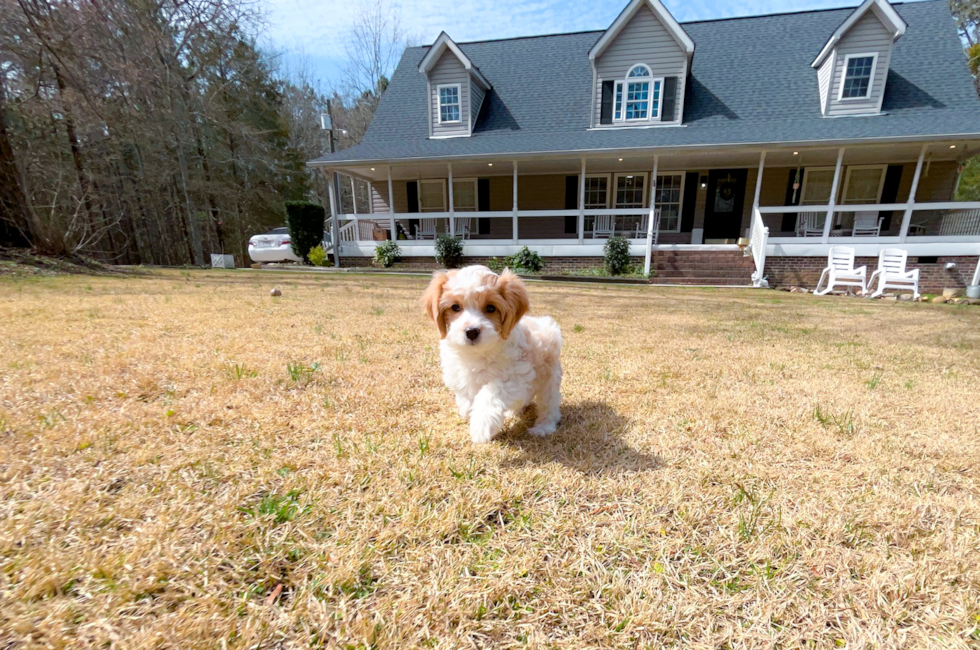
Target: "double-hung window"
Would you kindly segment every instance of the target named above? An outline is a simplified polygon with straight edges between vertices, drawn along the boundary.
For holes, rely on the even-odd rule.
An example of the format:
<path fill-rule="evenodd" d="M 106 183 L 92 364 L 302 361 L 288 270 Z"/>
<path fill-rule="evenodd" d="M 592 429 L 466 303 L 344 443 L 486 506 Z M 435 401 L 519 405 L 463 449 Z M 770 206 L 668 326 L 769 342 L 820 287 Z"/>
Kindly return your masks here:
<path fill-rule="evenodd" d="M 477 179 L 454 179 L 453 184 L 453 203 L 454 211 L 459 212 L 476 212 L 478 203 L 477 194 Z"/>
<path fill-rule="evenodd" d="M 858 54 L 846 55 L 844 63 L 844 77 L 841 85 L 840 100 L 869 98 L 871 90 L 876 64 L 877 54 Z"/>
<path fill-rule="evenodd" d="M 457 123 L 461 121 L 461 99 L 460 101 L 461 88 L 461 84 L 453 84 L 449 85 L 441 85 L 437 87 L 439 103 L 439 123 Z"/>
<path fill-rule="evenodd" d="M 649 68 L 641 63 L 632 67 L 624 80 L 615 82 L 614 113 L 614 121 L 636 122 L 656 120 L 660 118 L 661 95 L 663 83 L 663 78 L 654 78 Z"/>
<path fill-rule="evenodd" d="M 658 175 L 654 195 L 654 206 L 660 209 L 660 220 L 659 231 L 664 232 L 679 232 L 680 228 L 684 175 L 681 173 Z"/>
<path fill-rule="evenodd" d="M 418 196 L 419 200 L 419 207 L 421 212 L 446 212 L 446 180 L 438 179 L 432 180 L 420 180 Z"/>

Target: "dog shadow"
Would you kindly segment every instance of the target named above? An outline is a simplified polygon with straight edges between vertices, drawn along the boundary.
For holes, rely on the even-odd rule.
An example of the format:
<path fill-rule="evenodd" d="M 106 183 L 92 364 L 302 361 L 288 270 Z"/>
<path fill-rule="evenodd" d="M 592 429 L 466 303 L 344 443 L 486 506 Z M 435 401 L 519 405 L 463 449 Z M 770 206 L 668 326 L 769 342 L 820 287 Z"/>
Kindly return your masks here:
<path fill-rule="evenodd" d="M 659 468 L 663 461 L 657 456 L 632 449 L 620 437 L 630 423 L 629 419 L 620 414 L 607 403 L 599 401 L 587 401 L 561 406 L 562 419 L 555 433 L 542 439 L 527 434 L 527 428 L 533 425 L 535 414 L 533 405 L 527 408 L 517 422 L 499 436 L 497 441 L 521 452 L 520 456 L 501 463 L 506 467 L 519 467 L 557 463 L 588 475 L 646 471 Z"/>

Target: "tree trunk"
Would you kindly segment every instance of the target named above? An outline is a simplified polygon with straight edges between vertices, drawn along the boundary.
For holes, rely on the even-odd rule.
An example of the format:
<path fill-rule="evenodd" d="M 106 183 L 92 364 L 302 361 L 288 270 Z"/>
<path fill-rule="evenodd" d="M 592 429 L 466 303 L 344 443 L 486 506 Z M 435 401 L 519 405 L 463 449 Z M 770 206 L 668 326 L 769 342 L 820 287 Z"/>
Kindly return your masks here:
<path fill-rule="evenodd" d="M 7 132 L 5 112 L 6 110 L 5 79 L 0 75 L 0 245 L 9 246 L 30 246 L 32 237 L 30 216 L 27 200 L 22 187 L 13 149 Z"/>

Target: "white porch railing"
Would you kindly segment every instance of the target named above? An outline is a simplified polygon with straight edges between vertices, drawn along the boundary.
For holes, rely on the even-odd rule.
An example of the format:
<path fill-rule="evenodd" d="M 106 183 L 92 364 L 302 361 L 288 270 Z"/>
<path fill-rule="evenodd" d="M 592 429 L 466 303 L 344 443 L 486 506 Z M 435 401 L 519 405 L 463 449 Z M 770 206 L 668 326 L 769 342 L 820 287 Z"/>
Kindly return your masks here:
<path fill-rule="evenodd" d="M 764 274 L 766 257 L 769 235 L 769 229 L 765 225 L 761 213 L 758 209 L 753 209 L 750 233 L 749 251 L 754 259 L 755 270 L 752 274 L 752 278 L 753 286 L 759 288 L 767 288 L 769 286 Z"/>

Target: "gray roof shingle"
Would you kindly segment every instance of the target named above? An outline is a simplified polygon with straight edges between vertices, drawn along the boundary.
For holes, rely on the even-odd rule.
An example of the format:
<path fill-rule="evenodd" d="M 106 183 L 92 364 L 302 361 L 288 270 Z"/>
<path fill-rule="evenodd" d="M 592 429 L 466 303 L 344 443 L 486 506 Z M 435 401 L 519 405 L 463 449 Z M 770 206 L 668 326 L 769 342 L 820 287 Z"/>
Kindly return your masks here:
<path fill-rule="evenodd" d="M 315 162 L 377 162 L 394 160 L 489 156 L 643 148 L 888 139 L 952 136 L 980 136 L 980 105 L 948 5 L 942 0 L 893 5 L 910 27 L 893 50 L 881 117 L 823 118 L 820 112 L 816 72 L 809 65 L 852 8 L 688 23 L 682 25 L 696 43 L 682 127 L 605 130 L 588 130 L 592 73 L 587 53 L 602 31 L 458 44 L 493 84 L 471 138 L 428 139 L 425 78 L 416 67 L 428 48 L 409 48 L 403 56 L 361 145 L 320 158 Z"/>

